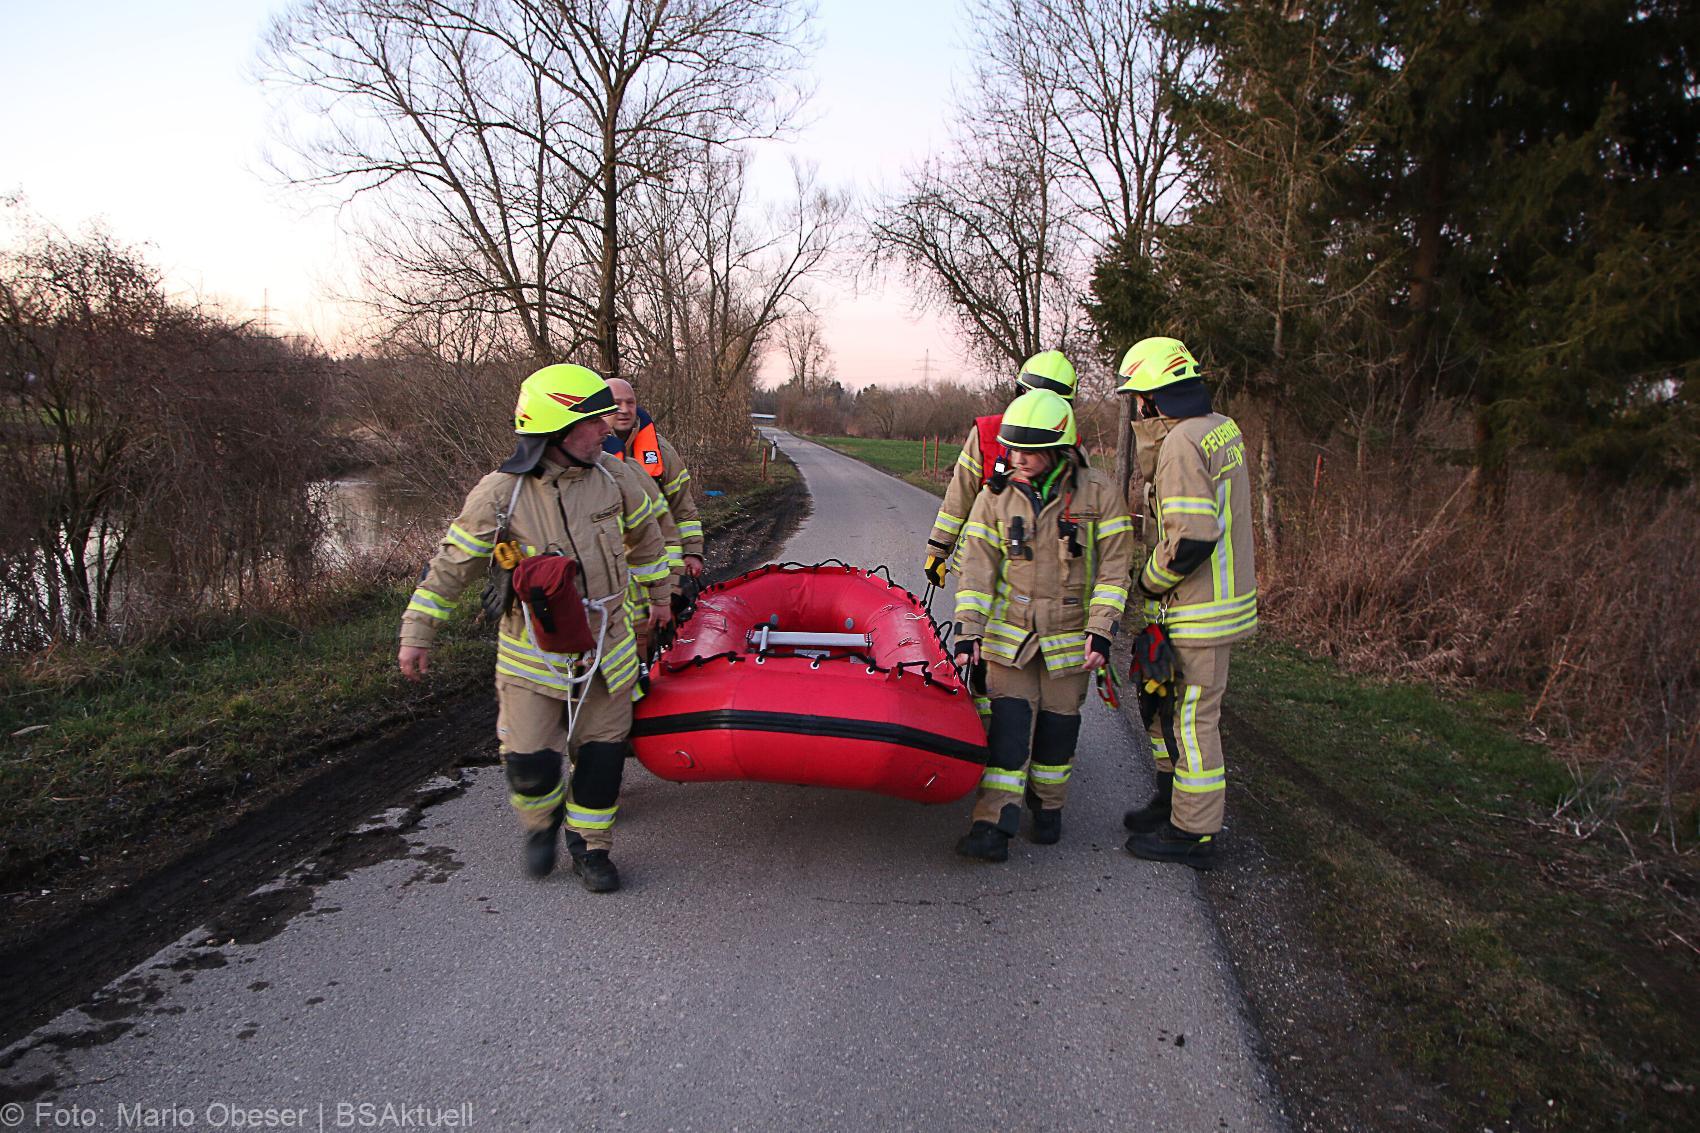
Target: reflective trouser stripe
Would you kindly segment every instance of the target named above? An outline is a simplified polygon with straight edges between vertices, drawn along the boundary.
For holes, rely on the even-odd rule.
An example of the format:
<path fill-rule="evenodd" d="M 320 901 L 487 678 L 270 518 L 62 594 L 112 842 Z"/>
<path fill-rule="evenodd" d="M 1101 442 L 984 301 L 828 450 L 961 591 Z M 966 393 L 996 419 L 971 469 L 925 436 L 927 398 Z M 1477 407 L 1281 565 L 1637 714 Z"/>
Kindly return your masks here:
<path fill-rule="evenodd" d="M 1174 789 L 1194 793 L 1202 793 L 1225 790 L 1225 769 L 1219 769 L 1199 775 L 1186 770 L 1177 769 L 1174 782 Z"/>
<path fill-rule="evenodd" d="M 1150 741 L 1155 762 L 1160 766 L 1170 762 L 1171 757 L 1166 740 L 1158 736 L 1151 736 Z"/>
<path fill-rule="evenodd" d="M 558 782 L 554 789 L 542 796 L 530 796 L 517 793 L 510 793 L 509 800 L 511 805 L 515 810 L 523 812 L 548 811 L 562 804 L 564 787 Z"/>
<path fill-rule="evenodd" d="M 1034 763 L 1030 765 L 1030 774 L 1035 783 L 1061 784 L 1066 783 L 1070 777 L 1072 769 L 1072 764 L 1049 765 Z"/>
<path fill-rule="evenodd" d="M 983 773 L 980 785 L 981 790 L 995 790 L 1021 794 L 1025 788 L 1025 770 L 1010 770 L 988 766 Z"/>
<path fill-rule="evenodd" d="M 614 823 L 617 806 L 604 809 L 589 808 L 573 803 L 567 803 L 567 823 L 575 829 L 588 830 L 606 830 L 611 828 Z"/>
<path fill-rule="evenodd" d="M 1203 774 L 1203 753 L 1197 736 L 1197 705 L 1203 691 L 1199 685 L 1183 685 L 1180 699 L 1175 712 L 1175 736 L 1181 748 L 1182 760 L 1177 762 L 1177 776 L 1183 767 L 1194 774 Z"/>

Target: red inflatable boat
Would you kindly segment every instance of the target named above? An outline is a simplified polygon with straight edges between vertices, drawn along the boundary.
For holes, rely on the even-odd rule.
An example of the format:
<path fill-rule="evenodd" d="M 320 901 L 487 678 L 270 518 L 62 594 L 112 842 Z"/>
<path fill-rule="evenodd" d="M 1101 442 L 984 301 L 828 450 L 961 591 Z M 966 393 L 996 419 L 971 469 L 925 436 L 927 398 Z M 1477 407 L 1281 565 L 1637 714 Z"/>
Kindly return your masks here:
<path fill-rule="evenodd" d="M 865 790 L 932 804 L 960 799 L 978 784 L 985 760 L 984 732 L 971 697 L 945 653 L 928 613 L 912 594 L 876 573 L 845 565 L 770 565 L 704 589 L 674 642 L 652 667 L 650 692 L 636 705 L 632 741 L 637 758 L 654 774 L 671 781 L 751 780 Z"/>

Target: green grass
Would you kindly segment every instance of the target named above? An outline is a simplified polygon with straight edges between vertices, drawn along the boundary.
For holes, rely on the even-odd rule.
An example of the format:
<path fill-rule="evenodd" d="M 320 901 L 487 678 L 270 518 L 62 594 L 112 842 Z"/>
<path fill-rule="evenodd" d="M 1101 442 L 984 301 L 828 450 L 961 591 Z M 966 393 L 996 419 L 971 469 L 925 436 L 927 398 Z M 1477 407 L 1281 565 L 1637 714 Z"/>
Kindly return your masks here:
<path fill-rule="evenodd" d="M 1515 738 L 1505 698 L 1446 699 L 1421 686 L 1362 679 L 1283 647 L 1258 642 L 1236 650 L 1228 705 L 1242 725 L 1230 744 L 1231 820 L 1242 820 L 1279 861 L 1309 878 L 1315 903 L 1305 911 L 1314 938 L 1335 949 L 1391 1021 L 1381 1041 L 1445 1084 L 1459 1121 L 1511 1120 L 1528 1129 L 1691 1129 L 1700 1064 L 1700 965 L 1673 932 L 1694 910 L 1672 878 L 1685 873 L 1692 898 L 1692 865 L 1631 859 L 1615 836 L 1580 837 L 1553 818 L 1574 788 L 1570 774 L 1545 749 Z"/>
<path fill-rule="evenodd" d="M 913 440 L 814 436 L 809 439 L 852 457 L 942 497 L 952 468 L 959 452 L 959 442 L 946 438 L 940 441 L 936 458 L 940 471 L 923 470 L 923 452 L 928 466 L 936 462 L 932 443 Z"/>

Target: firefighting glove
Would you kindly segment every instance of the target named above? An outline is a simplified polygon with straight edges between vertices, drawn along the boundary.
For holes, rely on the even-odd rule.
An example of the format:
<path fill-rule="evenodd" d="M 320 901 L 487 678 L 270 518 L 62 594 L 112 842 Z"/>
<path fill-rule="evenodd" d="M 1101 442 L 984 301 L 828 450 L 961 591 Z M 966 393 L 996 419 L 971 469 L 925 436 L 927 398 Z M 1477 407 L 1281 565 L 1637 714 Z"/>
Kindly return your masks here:
<path fill-rule="evenodd" d="M 940 555 L 930 553 L 925 560 L 923 571 L 926 577 L 934 586 L 943 587 L 946 583 L 946 558 Z"/>
<path fill-rule="evenodd" d="M 1169 636 L 1161 625 L 1149 624 L 1135 637 L 1132 644 L 1132 661 L 1129 674 L 1139 692 L 1161 698 L 1171 696 L 1179 676 L 1175 655 Z"/>
<path fill-rule="evenodd" d="M 985 695 L 985 686 L 986 664 L 983 655 L 977 662 L 974 657 L 974 648 L 980 643 L 978 638 L 958 638 L 954 641 L 953 650 L 957 666 L 966 672 L 970 691 L 973 695 Z"/>
<path fill-rule="evenodd" d="M 507 570 L 494 570 L 489 575 L 480 598 L 480 616 L 486 623 L 496 623 L 501 621 L 511 607 L 513 598 L 512 572 Z"/>
<path fill-rule="evenodd" d="M 1100 654 L 1108 660 L 1111 654 L 1111 644 L 1109 639 L 1105 636 L 1090 632 L 1086 635 L 1088 644 L 1087 652 Z"/>

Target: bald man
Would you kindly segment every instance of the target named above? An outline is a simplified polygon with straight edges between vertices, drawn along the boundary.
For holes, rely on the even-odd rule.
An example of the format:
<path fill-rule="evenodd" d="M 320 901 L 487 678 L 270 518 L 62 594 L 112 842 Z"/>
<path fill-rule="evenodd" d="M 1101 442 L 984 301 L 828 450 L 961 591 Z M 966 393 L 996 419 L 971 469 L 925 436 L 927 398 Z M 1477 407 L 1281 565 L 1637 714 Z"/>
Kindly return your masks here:
<path fill-rule="evenodd" d="M 615 378 L 607 381 L 617 408 L 609 419 L 613 432 L 603 441 L 605 452 L 633 463 L 656 489 L 666 505 L 668 514 L 660 520 L 674 574 L 698 578 L 703 573 L 703 526 L 690 489 L 690 473 L 678 451 L 658 432 L 650 414 L 639 406 L 633 386 L 624 379 Z M 639 656 L 647 656 L 650 634 L 640 627 Z"/>

